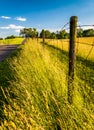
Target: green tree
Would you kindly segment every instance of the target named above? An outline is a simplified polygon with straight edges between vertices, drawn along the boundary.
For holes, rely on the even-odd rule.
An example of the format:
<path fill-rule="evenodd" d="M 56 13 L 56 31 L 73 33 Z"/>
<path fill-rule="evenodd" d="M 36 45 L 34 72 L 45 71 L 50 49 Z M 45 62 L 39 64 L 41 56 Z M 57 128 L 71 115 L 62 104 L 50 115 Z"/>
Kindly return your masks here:
<path fill-rule="evenodd" d="M 57 39 L 65 39 L 69 37 L 68 32 L 67 34 L 66 30 L 61 30 L 63 31 L 57 31 L 57 35 L 56 33 Z"/>
<path fill-rule="evenodd" d="M 38 33 L 36 28 L 31 29 L 33 28 L 25 28 L 21 30 L 20 31 L 20 35 L 26 37 L 30 37 L 34 38 L 38 36 L 37 35 Z"/>
<path fill-rule="evenodd" d="M 77 37 L 83 37 L 83 29 L 81 28 L 79 29 L 77 29 Z"/>
<path fill-rule="evenodd" d="M 20 35 L 24 36 L 25 37 L 31 37 L 32 35 L 32 28 L 25 28 L 21 30 L 20 31 Z"/>
<path fill-rule="evenodd" d="M 60 37 L 61 39 L 65 39 L 68 38 L 68 32 L 67 34 L 66 30 L 62 30 L 61 32 L 60 30 Z"/>
<path fill-rule="evenodd" d="M 56 39 L 56 33 L 52 32 L 50 36 L 51 39 Z"/>
<path fill-rule="evenodd" d="M 86 29 L 88 30 L 84 30 L 83 33 L 83 37 L 87 37 L 94 36 L 94 30 L 92 29 Z"/>
<path fill-rule="evenodd" d="M 45 30 L 45 38 L 50 38 L 51 32 L 49 30 Z"/>
<path fill-rule="evenodd" d="M 4 39 L 13 39 L 17 37 L 13 35 L 12 35 L 10 36 L 8 36 Z"/>
<path fill-rule="evenodd" d="M 33 28 L 32 31 L 32 38 L 36 38 L 38 35 L 37 29 L 35 28 Z"/>
<path fill-rule="evenodd" d="M 52 33 L 48 30 L 45 30 L 45 38 L 50 38 L 51 34 Z M 43 29 L 40 34 L 40 38 L 44 37 L 43 36 Z"/>
<path fill-rule="evenodd" d="M 0 40 L 3 40 L 3 38 L 0 38 Z"/>

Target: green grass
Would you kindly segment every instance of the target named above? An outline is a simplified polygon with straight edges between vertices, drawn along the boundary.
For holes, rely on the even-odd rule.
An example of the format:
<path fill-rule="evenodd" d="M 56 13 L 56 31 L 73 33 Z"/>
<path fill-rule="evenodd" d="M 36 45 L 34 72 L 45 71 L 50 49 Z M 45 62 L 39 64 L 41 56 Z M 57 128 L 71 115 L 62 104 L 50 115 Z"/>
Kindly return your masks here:
<path fill-rule="evenodd" d="M 90 84 L 89 82 L 85 85 L 84 73 L 82 70 L 81 75 L 78 68 L 77 70 L 75 80 L 75 86 L 73 102 L 71 106 L 66 99 L 68 98 L 67 91 L 68 57 L 68 53 L 60 49 L 50 45 L 37 43 L 35 40 L 27 40 L 26 44 L 22 45 L 12 54 L 10 58 L 0 64 L 0 90 L 0 105 L 2 106 L 0 111 L 1 115 L 1 123 L 0 130 L 29 130 L 94 130 L 94 113 L 93 94 L 94 96 L 93 83 L 94 79 L 92 78 Z M 85 67 L 85 64 L 83 64 L 83 60 L 81 57 L 77 57 L 77 65 L 79 69 L 81 66 Z M 93 68 L 90 66 L 87 67 L 88 71 L 93 73 Z M 90 73 L 87 74 L 90 76 Z"/>
<path fill-rule="evenodd" d="M 15 44 L 21 44 L 23 40 L 23 38 L 13 38 L 15 39 L 10 39 L 0 40 L 0 45 L 4 45 Z"/>

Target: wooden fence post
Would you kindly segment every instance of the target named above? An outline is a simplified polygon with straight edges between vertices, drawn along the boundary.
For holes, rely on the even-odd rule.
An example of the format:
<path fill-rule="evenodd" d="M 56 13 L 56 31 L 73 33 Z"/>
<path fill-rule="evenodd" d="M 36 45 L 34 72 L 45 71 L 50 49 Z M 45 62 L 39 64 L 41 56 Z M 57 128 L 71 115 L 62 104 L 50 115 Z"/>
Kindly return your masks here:
<path fill-rule="evenodd" d="M 71 105 L 73 103 L 74 89 L 74 72 L 75 68 L 76 54 L 75 46 L 76 42 L 77 32 L 77 25 L 78 17 L 76 16 L 72 16 L 70 19 L 70 37 L 69 52 L 69 69 L 68 84 L 68 101 Z"/>
<path fill-rule="evenodd" d="M 42 33 L 43 43 L 45 43 L 45 30 L 43 28 Z"/>

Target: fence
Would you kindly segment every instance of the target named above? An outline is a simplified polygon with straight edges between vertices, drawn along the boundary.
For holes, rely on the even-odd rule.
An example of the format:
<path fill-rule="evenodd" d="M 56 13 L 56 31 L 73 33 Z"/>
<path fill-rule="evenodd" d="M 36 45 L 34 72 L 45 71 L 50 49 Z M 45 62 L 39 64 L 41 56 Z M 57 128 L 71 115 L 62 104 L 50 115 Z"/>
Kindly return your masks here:
<path fill-rule="evenodd" d="M 84 99 L 89 100 L 89 98 L 86 98 L 86 91 L 88 91 L 89 96 L 91 93 L 91 96 L 93 91 L 94 85 L 94 37 L 86 38 L 77 38 L 77 29 L 82 28 L 80 27 L 90 26 L 94 26 L 94 25 L 80 25 L 82 26 L 77 25 L 78 19 L 76 16 L 74 16 L 70 18 L 70 22 L 66 23 L 61 30 L 66 29 L 64 30 L 69 30 L 70 33 L 69 34 L 70 38 L 68 39 L 59 40 L 49 39 L 45 39 L 44 29 L 43 32 L 43 43 L 45 43 L 45 42 L 50 45 L 60 49 L 64 51 L 69 52 L 69 58 L 68 65 L 69 63 L 68 76 L 68 100 L 71 105 L 73 101 L 73 97 L 75 86 L 74 84 L 76 76 L 82 81 L 78 83 L 82 90 L 84 87 L 84 93 L 83 91 Z M 70 27 L 66 27 L 69 25 L 70 25 Z M 89 86 L 91 87 L 88 87 Z"/>

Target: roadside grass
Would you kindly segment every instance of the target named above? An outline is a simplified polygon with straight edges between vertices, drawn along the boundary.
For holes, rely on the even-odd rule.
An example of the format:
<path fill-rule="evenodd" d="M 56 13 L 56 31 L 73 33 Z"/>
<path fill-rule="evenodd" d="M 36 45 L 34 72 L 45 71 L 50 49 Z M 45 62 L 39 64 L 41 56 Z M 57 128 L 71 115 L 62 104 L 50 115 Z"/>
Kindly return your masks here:
<path fill-rule="evenodd" d="M 84 78 L 83 81 L 78 69 L 77 74 L 75 82 L 75 89 L 74 102 L 71 106 L 67 100 L 68 96 L 67 95 L 67 89 L 68 59 L 68 53 L 65 51 L 63 51 L 59 48 L 49 45 L 45 44 L 41 44 L 34 40 L 28 40 L 25 44 L 18 48 L 18 50 L 12 54 L 12 56 L 0 64 L 0 69 L 2 77 L 0 81 L 0 102 L 2 106 L 0 111 L 4 114 L 0 116 L 4 118 L 1 122 L 0 130 L 12 130 L 10 129 L 17 130 L 94 130 L 94 105 L 91 97 L 86 90 L 88 88 L 92 88 L 92 86 L 87 85 L 87 88 L 84 87 Z M 78 61 L 80 64 L 79 56 Z"/>
<path fill-rule="evenodd" d="M 4 45 L 15 44 L 21 44 L 24 39 L 25 38 L 15 38 L 13 39 L 8 39 L 0 40 L 0 45 Z"/>

